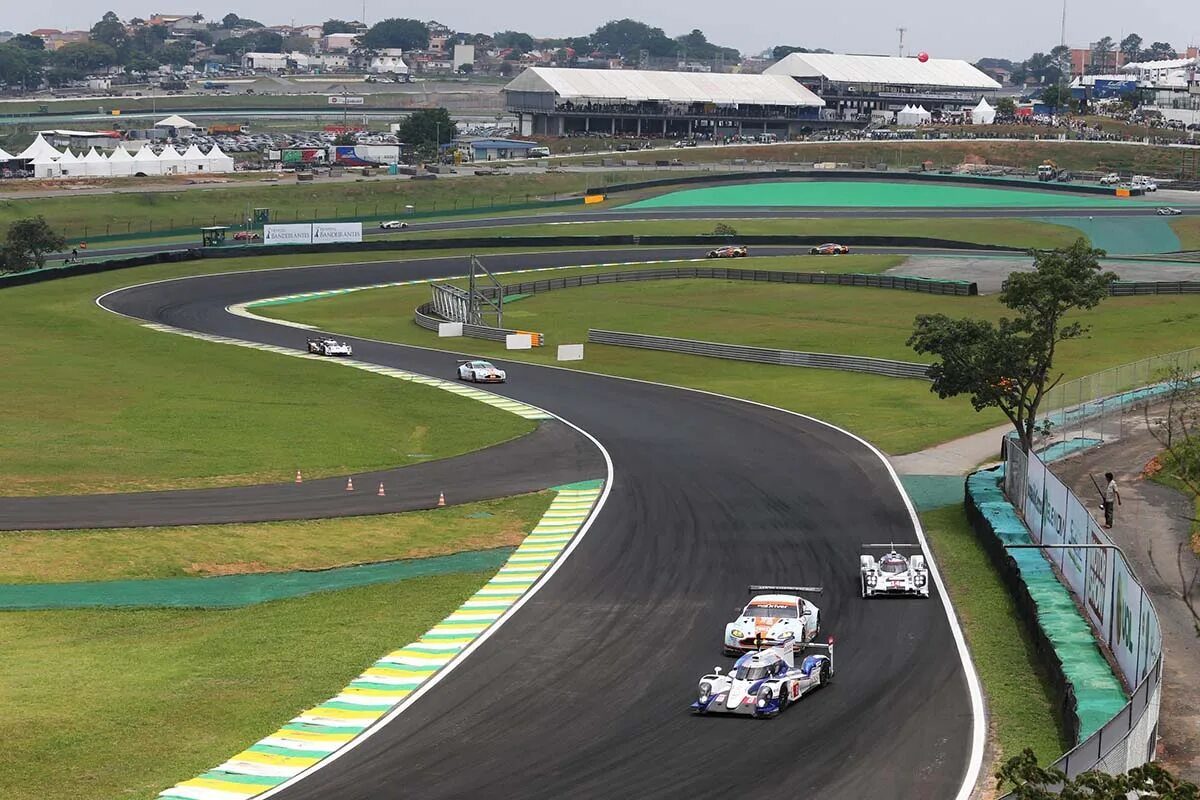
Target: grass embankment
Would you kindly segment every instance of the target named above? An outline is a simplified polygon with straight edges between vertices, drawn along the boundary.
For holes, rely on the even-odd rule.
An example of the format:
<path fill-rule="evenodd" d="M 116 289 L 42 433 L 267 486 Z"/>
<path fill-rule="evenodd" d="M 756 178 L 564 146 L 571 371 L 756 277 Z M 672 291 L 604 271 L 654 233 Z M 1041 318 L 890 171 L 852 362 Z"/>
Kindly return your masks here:
<path fill-rule="evenodd" d="M 769 347 L 925 361 L 905 346 L 917 313 L 941 313 L 996 319 L 1005 311 L 996 297 L 947 297 L 880 289 L 702 280 L 668 281 L 565 289 L 531 297 L 505 307 L 505 325 L 546 333 L 547 347 L 520 354 L 515 360 L 555 364 L 556 344 L 586 341 L 588 327 Z M 588 344 L 584 362 L 564 362 L 564 366 L 706 389 L 764 402 L 827 419 L 862 434 L 890 453 L 908 452 L 1003 423 L 999 412 L 974 413 L 965 399 L 939 400 L 926 383 L 828 371 L 769 366 Z M 1157 353 L 1177 350 L 1197 342 L 1196 320 L 1200 318 L 1200 299 L 1191 296 L 1111 298 L 1094 311 L 1077 316 L 1093 329 L 1090 337 L 1060 345 L 1057 363 L 1070 379 Z M 449 345 L 414 325 L 409 314 L 397 315 L 396 308 L 413 308 L 429 299 L 426 286 L 371 290 L 318 301 L 259 309 L 257 313 L 300 321 L 373 338 L 461 350 L 503 360 L 514 356 L 499 344 L 468 338 Z M 888 262 L 877 257 L 854 256 L 847 258 L 756 258 L 734 264 L 748 268 L 862 271 L 886 269 Z"/>
<path fill-rule="evenodd" d="M 98 198 L 87 194 L 0 200 L 0 235 L 12 221 L 40 214 L 69 239 L 86 236 L 125 235 L 218 224 L 239 225 L 254 208 L 270 208 L 273 221 L 286 222 L 341 218 L 356 219 L 403 215 L 411 204 L 415 213 L 457 211 L 465 213 L 486 211 L 490 208 L 550 200 L 583 192 L 592 180 L 590 174 L 567 172 L 502 176 L 462 176 L 431 181 L 388 179 L 301 184 L 287 178 L 276 184 L 258 182 L 231 187 L 190 187 L 174 191 L 123 191 Z M 636 180 L 641 173 L 615 173 L 613 180 Z"/>
<path fill-rule="evenodd" d="M 701 147 L 655 153 L 617 154 L 651 164 L 664 158 L 679 158 L 687 165 L 724 163 L 736 160 L 794 163 L 845 162 L 870 166 L 886 165 L 891 169 L 915 167 L 929 160 L 939 167 L 972 161 L 1031 170 L 1046 159 L 1054 160 L 1060 167 L 1074 171 L 1116 171 L 1170 177 L 1180 174 L 1183 153 L 1178 149 L 1162 146 L 1145 146 L 1119 142 L 1055 141 L 997 141 L 979 139 L 975 140 L 913 140 L 898 142 L 799 142 L 760 146 Z M 571 162 L 594 160 L 594 156 L 567 159 Z"/>
<path fill-rule="evenodd" d="M 550 217 L 545 223 L 489 228 L 453 229 L 441 231 L 415 231 L 395 237 L 401 239 L 434 239 L 491 236 L 666 235 L 711 235 L 716 225 L 723 224 L 736 228 L 737 236 L 760 235 L 818 235 L 833 238 L 865 235 L 931 237 L 972 243 L 1001 244 L 1024 248 L 1051 248 L 1068 246 L 1080 236 L 1078 230 L 1056 224 L 1019 219 L 846 219 L 842 218 L 663 220 L 606 221 L 556 223 Z"/>
<path fill-rule="evenodd" d="M 1200 250 L 1200 216 L 1185 216 L 1172 219 L 1169 223 L 1179 239 L 1182 250 Z"/>
<path fill-rule="evenodd" d="M 419 558 L 518 545 L 536 524 L 553 498 L 546 492 L 427 511 L 311 521 L 104 530 L 0 532 L 0 584 L 171 578 L 324 569 L 374 562 Z"/>
<path fill-rule="evenodd" d="M 18 414 L 19 422 L 0 427 L 0 482 L 6 494 L 81 493 L 288 481 L 299 468 L 310 477 L 389 467 L 455 455 L 519 436 L 534 429 L 530 421 L 441 391 L 348 368 L 159 333 L 97 308 L 92 298 L 119 286 L 183 275 L 295 264 L 295 257 L 274 257 L 155 267 L 66 279 L 0 291 L 0 317 L 11 332 L 21 332 L 21 346 L 0 349 L 0 404 Z M 313 256 L 311 263 L 337 263 L 345 258 Z M 296 331 L 297 343 L 303 345 L 304 331 Z"/>
<path fill-rule="evenodd" d="M 473 573 L 411 580 L 395 584 L 340 591 L 224 611 L 163 610 L 14 612 L 0 615 L 0 641 L 4 642 L 4 669 L 0 671 L 0 702 L 6 710 L 0 723 L 0 796 L 10 800 L 75 800 L 81 797 L 147 800 L 169 785 L 210 768 L 272 731 L 300 711 L 327 699 L 381 655 L 414 639 L 453 610 L 490 577 L 486 573 Z"/>
<path fill-rule="evenodd" d="M 992 767 L 1030 747 L 1043 765 L 1051 763 L 1070 746 L 1053 709 L 1055 702 L 1044 671 L 1034 655 L 1033 644 L 1020 621 L 1014 602 L 971 529 L 962 506 L 955 506 L 922 513 L 921 520 L 962 626 L 986 696 L 990 722 L 989 736 L 996 750 Z"/>

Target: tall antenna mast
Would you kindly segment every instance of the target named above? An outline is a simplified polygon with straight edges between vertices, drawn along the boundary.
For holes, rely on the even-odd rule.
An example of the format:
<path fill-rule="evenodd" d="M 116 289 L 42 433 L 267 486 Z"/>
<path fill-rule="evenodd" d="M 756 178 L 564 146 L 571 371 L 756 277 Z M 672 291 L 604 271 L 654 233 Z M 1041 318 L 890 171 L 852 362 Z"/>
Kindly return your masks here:
<path fill-rule="evenodd" d="M 899 27 L 895 30 L 897 30 L 899 34 L 899 42 L 898 55 L 903 58 L 904 55 L 904 35 L 907 30 L 907 27 Z"/>

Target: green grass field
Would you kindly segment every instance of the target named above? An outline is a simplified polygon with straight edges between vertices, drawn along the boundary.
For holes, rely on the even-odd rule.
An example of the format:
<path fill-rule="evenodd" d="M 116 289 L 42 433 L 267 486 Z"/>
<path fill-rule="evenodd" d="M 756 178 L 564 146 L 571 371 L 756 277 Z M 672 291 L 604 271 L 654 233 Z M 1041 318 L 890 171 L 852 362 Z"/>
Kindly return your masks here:
<path fill-rule="evenodd" d="M 0 723 L 0 796 L 8 800 L 76 800 L 83 797 L 149 800 L 160 790 L 212 767 L 274 730 L 298 712 L 327 699 L 380 656 L 411 641 L 448 614 L 489 578 L 488 574 L 470 573 L 334 592 L 225 611 L 164 610 L 13 612 L 0 614 L 0 641 L 4 642 L 4 669 L 0 670 L 0 702 L 6 710 Z"/>
<path fill-rule="evenodd" d="M 124 191 L 105 195 L 86 194 L 0 200 L 0 236 L 12 221 L 40 214 L 69 239 L 133 234 L 218 224 L 239 225 L 254 208 L 270 208 L 274 221 L 287 222 L 337 218 L 356 219 L 403 215 L 411 204 L 415 213 L 444 212 L 481 213 L 491 208 L 550 200 L 581 193 L 593 178 L 587 173 L 553 173 L 504 176 L 462 176 L 429 181 L 389 179 L 300 184 L 288 178 L 277 184 L 259 183 L 230 186 L 181 188 L 177 191 Z M 637 173 L 617 173 L 613 179 L 637 180 Z"/>
<path fill-rule="evenodd" d="M 1170 224 L 1180 241 L 1183 250 L 1200 250 L 1200 216 L 1183 216 L 1171 219 Z"/>
<path fill-rule="evenodd" d="M 865 235 L 894 236 L 919 236 L 985 244 L 1003 244 L 1016 247 L 1044 249 L 1071 245 L 1079 236 L 1079 231 L 1070 227 L 1032 220 L 1000 218 L 990 219 L 851 219 L 847 218 L 773 219 L 646 220 L 620 221 L 599 219 L 585 222 L 555 223 L 551 217 L 545 222 L 536 224 L 437 231 L 416 231 L 387 238 L 406 239 L 439 239 L 482 236 L 573 236 L 598 235 L 708 235 L 719 223 L 733 227 L 739 235 L 818 235 L 832 238 Z"/>
<path fill-rule="evenodd" d="M 506 307 L 506 325 L 546 333 L 548 346 L 521 354 L 514 359 L 553 364 L 558 343 L 584 342 L 589 327 L 790 349 L 924 361 L 905 346 L 915 314 L 939 312 L 996 319 L 1003 311 L 995 296 L 961 298 L 852 287 L 802 286 L 699 280 L 619 284 L 557 291 L 524 299 Z M 585 360 L 561 365 L 700 388 L 765 402 L 825 419 L 857 432 L 891 453 L 908 452 L 1004 423 L 999 412 L 974 413 L 965 399 L 939 400 L 925 383 L 830 371 L 778 367 L 587 344 Z M 1099 309 L 1079 316 L 1093 328 L 1090 337 L 1062 345 L 1057 362 L 1069 377 L 1085 375 L 1155 353 L 1174 351 L 1197 343 L 1196 320 L 1200 318 L 1200 300 L 1187 295 L 1108 299 Z M 373 338 L 439 347 L 456 347 L 463 351 L 504 360 L 514 356 L 499 344 L 475 339 L 440 341 L 394 309 L 413 308 L 428 300 L 428 287 L 414 286 L 366 291 L 318 301 L 257 309 L 262 315 L 291 319 Z M 737 266 L 813 269 L 817 265 L 851 272 L 887 268 L 866 256 L 845 258 L 748 259 Z"/>
<path fill-rule="evenodd" d="M 306 521 L 105 530 L 0 532 L 0 584 L 170 578 L 325 569 L 372 562 L 418 558 L 518 545 L 541 517 L 553 497 L 545 492 L 433 510 L 373 516 Z"/>
<path fill-rule="evenodd" d="M 90 493 L 139 489 L 207 486 L 290 480 L 298 468 L 310 477 L 395 466 L 454 455 L 518 436 L 533 429 L 532 422 L 444 392 L 343 367 L 158 333 L 98 308 L 92 299 L 111 288 L 180 275 L 295 264 L 294 256 L 142 268 L 0 290 L 0 318 L 11 332 L 24 331 L 21 347 L 0 349 L 0 401 L 21 423 L 0 426 L 0 482 L 6 494 Z M 312 262 L 336 263 L 341 259 L 310 257 Z"/>
<path fill-rule="evenodd" d="M 964 632 L 986 696 L 990 722 L 989 737 L 995 747 L 993 766 L 1031 746 L 1042 764 L 1052 763 L 1070 744 L 1053 711 L 1054 701 L 1046 676 L 1033 652 L 1033 644 L 1021 623 L 1014 602 L 971 529 L 961 505 L 923 513 L 921 519 Z"/>

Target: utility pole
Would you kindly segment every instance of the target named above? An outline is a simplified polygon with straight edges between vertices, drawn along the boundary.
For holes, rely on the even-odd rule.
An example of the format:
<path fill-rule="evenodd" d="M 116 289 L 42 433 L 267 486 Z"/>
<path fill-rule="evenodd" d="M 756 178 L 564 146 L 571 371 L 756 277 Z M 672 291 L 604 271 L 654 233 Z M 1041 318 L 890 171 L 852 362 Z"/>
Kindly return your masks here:
<path fill-rule="evenodd" d="M 904 57 L 904 35 L 908 29 L 905 27 L 899 27 L 895 30 L 897 30 L 899 34 L 899 42 L 898 53 L 899 57 Z"/>

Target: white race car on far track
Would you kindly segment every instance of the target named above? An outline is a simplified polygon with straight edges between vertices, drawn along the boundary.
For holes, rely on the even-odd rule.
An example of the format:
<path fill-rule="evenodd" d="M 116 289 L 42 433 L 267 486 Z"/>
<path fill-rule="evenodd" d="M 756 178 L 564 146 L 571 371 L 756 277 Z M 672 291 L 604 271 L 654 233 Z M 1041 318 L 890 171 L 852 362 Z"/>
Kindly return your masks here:
<path fill-rule="evenodd" d="M 476 360 L 460 361 L 458 365 L 458 379 L 466 381 L 488 383 L 506 383 L 506 372 L 496 367 L 488 361 Z"/>
<path fill-rule="evenodd" d="M 760 719 L 774 717 L 808 693 L 829 683 L 833 676 L 833 644 L 793 643 L 789 638 L 775 646 L 741 656 L 729 673 L 723 674 L 718 666 L 699 681 L 696 700 L 690 707 L 694 714 L 701 715 L 717 713 L 749 716 Z M 825 653 L 805 655 L 800 664 L 796 664 L 797 652 L 806 648 L 823 649 Z"/>
<path fill-rule="evenodd" d="M 777 644 L 790 638 L 796 647 L 813 640 L 820 632 L 819 610 L 813 603 L 799 596 L 798 592 L 821 593 L 821 587 L 773 586 L 752 585 L 749 590 L 754 596 L 741 612 L 738 618 L 726 625 L 722 649 L 726 655 L 734 655 Z"/>
<path fill-rule="evenodd" d="M 390 220 L 381 222 L 379 226 L 380 229 L 404 229 L 408 228 L 408 223 L 400 220 Z"/>
<path fill-rule="evenodd" d="M 898 548 L 919 548 L 919 545 L 865 544 L 863 548 L 881 548 L 887 550 L 877 561 L 874 556 L 867 554 L 860 555 L 860 573 L 862 597 L 867 598 L 883 595 L 916 596 L 928 598 L 930 593 L 928 569 L 923 555 L 915 554 L 909 557 L 900 553 Z"/>
<path fill-rule="evenodd" d="M 307 340 L 308 352 L 314 354 L 328 356 L 352 356 L 352 346 L 348 343 L 339 341 L 329 337 L 322 337 L 320 338 L 310 338 Z"/>

